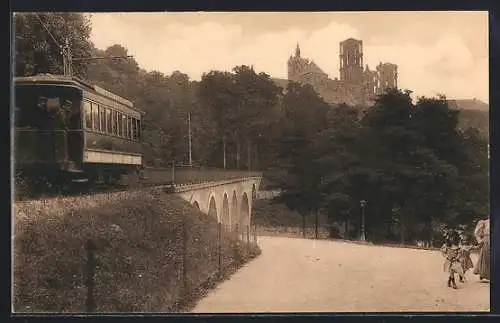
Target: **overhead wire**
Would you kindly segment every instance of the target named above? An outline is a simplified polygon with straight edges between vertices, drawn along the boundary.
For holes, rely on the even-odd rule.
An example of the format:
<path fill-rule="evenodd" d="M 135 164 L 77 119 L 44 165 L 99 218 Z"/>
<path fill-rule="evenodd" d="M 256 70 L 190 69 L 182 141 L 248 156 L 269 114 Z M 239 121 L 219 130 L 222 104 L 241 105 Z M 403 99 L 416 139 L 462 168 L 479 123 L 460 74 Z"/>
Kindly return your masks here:
<path fill-rule="evenodd" d="M 37 13 L 34 13 L 34 14 L 37 18 L 41 24 L 59 48 L 63 49 L 63 48 L 55 38 L 52 34 L 48 28 Z"/>

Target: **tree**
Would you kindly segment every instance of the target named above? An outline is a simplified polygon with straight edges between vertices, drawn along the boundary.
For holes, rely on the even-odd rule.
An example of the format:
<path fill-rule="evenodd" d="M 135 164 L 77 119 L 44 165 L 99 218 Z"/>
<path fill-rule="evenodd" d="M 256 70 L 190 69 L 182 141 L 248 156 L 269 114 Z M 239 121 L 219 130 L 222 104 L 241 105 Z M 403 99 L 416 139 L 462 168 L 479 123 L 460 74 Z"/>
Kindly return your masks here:
<path fill-rule="evenodd" d="M 198 126 L 201 122 L 201 111 L 197 110 L 194 84 L 189 79 L 187 75 L 177 71 L 168 76 L 156 71 L 148 72 L 140 69 L 136 61 L 132 58 L 120 59 L 98 60 L 89 62 L 89 80 L 117 94 L 134 101 L 136 106 L 145 111 L 143 135 L 145 160 L 150 164 L 165 166 L 174 160 L 178 163 L 188 163 L 188 113 L 192 112 L 195 116 L 192 120 L 192 129 L 207 129 Z M 106 57 L 127 56 L 129 51 L 121 45 L 112 45 L 103 51 L 95 50 L 96 56 Z M 193 156 L 198 159 L 207 154 L 202 152 L 206 148 L 194 139 Z M 194 138 L 205 137 L 198 131 L 194 131 Z"/>
<path fill-rule="evenodd" d="M 212 71 L 203 75 L 198 87 L 198 99 L 201 106 L 208 110 L 216 126 L 218 136 L 222 142 L 221 150 L 215 150 L 219 156 L 223 155 L 224 165 L 228 167 L 227 157 L 231 156 L 230 160 L 235 162 L 235 167 L 239 168 L 245 163 L 247 168 L 251 168 L 252 157 L 259 148 L 258 144 L 264 143 L 272 120 L 273 109 L 278 102 L 280 90 L 265 73 L 256 74 L 252 68 L 243 65 L 235 67 L 232 73 L 226 72 Z M 242 148 L 246 146 L 246 151 Z"/>
<path fill-rule="evenodd" d="M 317 148 L 319 151 L 319 157 L 317 165 L 323 175 L 321 184 L 318 188 L 323 196 L 321 209 L 326 211 L 331 222 L 343 222 L 345 226 L 345 232 L 348 233 L 349 221 L 351 214 L 355 209 L 352 204 L 356 197 L 350 194 L 359 195 L 350 188 L 351 177 L 353 169 L 359 166 L 361 162 L 355 144 L 360 132 L 359 112 L 351 107 L 344 105 L 338 105 L 330 108 L 327 113 L 326 120 L 326 127 L 322 129 L 319 135 Z"/>
<path fill-rule="evenodd" d="M 222 166 L 226 167 L 226 145 L 228 140 L 237 140 L 240 134 L 240 128 L 237 122 L 237 111 L 238 103 L 235 92 L 233 75 L 227 72 L 212 71 L 203 75 L 197 89 L 198 102 L 201 104 L 204 110 L 208 111 L 213 120 L 216 125 L 216 133 L 222 144 L 222 158 L 220 159 Z"/>
<path fill-rule="evenodd" d="M 489 198 L 490 194 L 489 185 L 489 164 L 488 151 L 489 147 L 488 142 L 477 129 L 470 128 L 460 133 L 461 141 L 461 147 L 466 157 L 461 163 L 464 168 L 461 168 L 457 186 L 457 193 L 454 200 L 450 202 L 457 215 L 456 222 L 471 225 L 481 218 L 483 218 L 489 214 Z"/>
<path fill-rule="evenodd" d="M 328 106 L 314 91 L 310 86 L 303 86 L 293 83 L 289 83 L 283 102 L 284 117 L 282 121 L 282 134 L 278 154 L 280 161 L 280 166 L 286 170 L 286 176 L 281 184 L 283 191 L 276 200 L 285 204 L 291 209 L 299 212 L 303 218 L 303 232 L 305 236 L 305 218 L 312 213 L 317 214 L 321 201 L 322 195 L 318 188 L 321 182 L 321 170 L 317 165 L 320 156 L 317 147 L 320 132 L 325 126 L 325 119 Z"/>
<path fill-rule="evenodd" d="M 63 62 L 60 46 L 64 45 L 66 38 L 69 40 L 69 44 L 71 51 L 73 57 L 80 58 L 91 57 L 92 45 L 90 41 L 91 25 L 89 18 L 83 14 L 79 13 L 17 13 L 14 15 L 15 45 L 15 76 L 27 76 L 42 73 L 63 74 Z M 73 71 L 76 76 L 84 77 L 86 74 L 86 67 L 87 65 L 85 61 L 73 61 Z"/>
<path fill-rule="evenodd" d="M 263 137 L 269 137 L 269 130 L 273 115 L 273 109 L 278 102 L 281 89 L 273 83 L 268 74 L 262 73 L 257 74 L 252 67 L 244 66 L 237 66 L 233 69 L 234 77 L 235 92 L 238 99 L 237 112 L 237 124 L 242 128 L 236 141 L 238 149 L 241 145 L 240 142 L 245 142 L 247 147 L 246 156 L 246 166 L 250 169 L 252 162 L 252 152 L 258 152 L 260 144 L 264 143 Z M 239 148 L 237 154 L 239 157 Z"/>

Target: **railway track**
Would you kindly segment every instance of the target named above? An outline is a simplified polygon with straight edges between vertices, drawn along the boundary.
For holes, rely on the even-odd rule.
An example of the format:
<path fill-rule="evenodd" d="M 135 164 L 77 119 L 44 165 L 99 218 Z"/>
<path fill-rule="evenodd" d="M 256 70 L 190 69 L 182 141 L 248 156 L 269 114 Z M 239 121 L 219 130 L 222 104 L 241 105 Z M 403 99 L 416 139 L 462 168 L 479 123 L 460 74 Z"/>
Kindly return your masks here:
<path fill-rule="evenodd" d="M 84 186 L 71 188 L 62 190 L 53 190 L 25 192 L 20 194 L 15 194 L 15 201 L 29 201 L 45 199 L 50 199 L 64 197 L 84 196 L 88 196 L 96 194 L 113 193 L 123 192 L 133 190 L 139 190 L 148 188 L 170 186 L 171 182 L 157 182 L 141 182 L 130 184 L 118 183 L 114 185 L 109 185 L 99 184 L 92 187 L 86 187 Z"/>
<path fill-rule="evenodd" d="M 97 194 L 120 192 L 157 187 L 163 188 L 168 192 L 182 191 L 192 186 L 204 185 L 212 182 L 222 182 L 238 180 L 245 177 L 261 176 L 261 174 L 256 172 L 236 171 L 205 170 L 201 171 L 193 171 L 192 169 L 176 170 L 173 176 L 172 169 L 146 168 L 143 179 L 136 176 L 126 176 L 120 181 L 113 185 L 97 184 L 93 186 L 89 186 L 81 183 L 76 184 L 72 187 L 66 187 L 62 189 L 52 188 L 48 185 L 41 190 L 21 190 L 17 187 L 18 194 L 15 194 L 14 199 L 17 201 L 24 201 L 46 199 L 74 196 L 85 196 Z"/>

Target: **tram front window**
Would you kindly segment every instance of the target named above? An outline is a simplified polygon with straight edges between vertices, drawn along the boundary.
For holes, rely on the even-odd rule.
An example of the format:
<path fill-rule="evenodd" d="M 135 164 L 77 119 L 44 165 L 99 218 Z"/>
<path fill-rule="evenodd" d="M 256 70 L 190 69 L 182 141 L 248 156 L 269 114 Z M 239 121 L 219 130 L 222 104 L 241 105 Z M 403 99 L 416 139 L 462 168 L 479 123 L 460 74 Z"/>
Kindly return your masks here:
<path fill-rule="evenodd" d="M 69 87 L 60 86 L 38 85 L 17 85 L 15 89 L 15 99 L 14 103 L 15 125 L 17 129 L 49 130 L 75 130 L 80 129 L 80 114 L 81 92 L 77 89 Z"/>

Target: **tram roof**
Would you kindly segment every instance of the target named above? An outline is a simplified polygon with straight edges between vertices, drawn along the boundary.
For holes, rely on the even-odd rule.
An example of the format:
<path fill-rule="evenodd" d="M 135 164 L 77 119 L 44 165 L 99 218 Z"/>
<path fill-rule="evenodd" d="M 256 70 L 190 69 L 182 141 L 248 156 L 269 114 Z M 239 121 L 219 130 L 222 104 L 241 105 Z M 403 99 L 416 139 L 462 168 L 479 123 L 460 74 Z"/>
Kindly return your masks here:
<path fill-rule="evenodd" d="M 25 84 L 36 83 L 59 84 L 64 85 L 72 85 L 77 86 L 86 90 L 90 90 L 96 92 L 96 93 L 113 100 L 125 105 L 144 114 L 142 110 L 138 109 L 134 106 L 132 102 L 124 98 L 102 88 L 96 85 L 90 83 L 79 78 L 72 76 L 68 76 L 48 74 L 40 74 L 35 76 L 23 77 L 15 77 L 15 83 L 17 84 L 21 83 Z"/>

